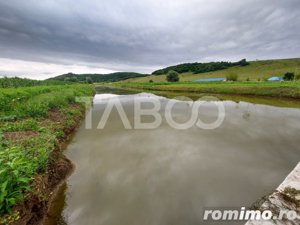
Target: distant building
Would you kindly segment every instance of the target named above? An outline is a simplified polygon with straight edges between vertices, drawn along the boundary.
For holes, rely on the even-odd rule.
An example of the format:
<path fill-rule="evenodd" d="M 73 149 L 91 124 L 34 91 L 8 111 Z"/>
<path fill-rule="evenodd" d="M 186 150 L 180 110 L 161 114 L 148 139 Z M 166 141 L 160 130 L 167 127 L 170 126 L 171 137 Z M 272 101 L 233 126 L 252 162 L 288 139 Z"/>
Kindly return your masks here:
<path fill-rule="evenodd" d="M 226 81 L 226 78 L 205 78 L 201 79 L 195 80 L 195 82 L 215 82 L 222 81 Z"/>
<path fill-rule="evenodd" d="M 282 77 L 278 77 L 274 76 L 267 79 L 269 81 L 283 81 L 283 78 Z"/>

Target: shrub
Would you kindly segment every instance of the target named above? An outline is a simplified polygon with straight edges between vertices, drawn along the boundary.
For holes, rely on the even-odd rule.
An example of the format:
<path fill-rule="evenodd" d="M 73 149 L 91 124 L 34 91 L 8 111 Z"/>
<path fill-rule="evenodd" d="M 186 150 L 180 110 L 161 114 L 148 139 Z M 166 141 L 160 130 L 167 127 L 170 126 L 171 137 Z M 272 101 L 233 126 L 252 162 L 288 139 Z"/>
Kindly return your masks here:
<path fill-rule="evenodd" d="M 179 74 L 175 71 L 169 71 L 166 77 L 166 80 L 169 82 L 178 82 L 179 80 Z"/>
<path fill-rule="evenodd" d="M 150 78 L 149 83 L 153 83 L 153 80 L 151 79 Z"/>
<path fill-rule="evenodd" d="M 294 80 L 295 74 L 290 72 L 289 72 L 285 73 L 285 74 L 283 78 L 286 82 L 287 81 Z"/>
<path fill-rule="evenodd" d="M 229 81 L 237 81 L 238 79 L 238 75 L 237 74 L 231 73 L 232 74 L 228 74 L 226 77 L 226 80 Z"/>

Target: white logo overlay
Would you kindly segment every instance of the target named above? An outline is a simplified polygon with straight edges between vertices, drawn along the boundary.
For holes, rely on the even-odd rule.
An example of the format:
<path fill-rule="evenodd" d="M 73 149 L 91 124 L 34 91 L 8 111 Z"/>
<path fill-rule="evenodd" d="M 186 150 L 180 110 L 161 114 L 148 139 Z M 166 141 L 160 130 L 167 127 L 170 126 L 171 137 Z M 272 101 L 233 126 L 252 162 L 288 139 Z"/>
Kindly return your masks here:
<path fill-rule="evenodd" d="M 195 126 L 201 129 L 210 130 L 220 127 L 224 121 L 225 117 L 225 110 L 224 103 L 215 97 L 209 96 L 202 97 L 196 101 L 194 101 L 187 97 L 178 97 L 166 100 L 165 98 L 156 96 L 155 95 L 148 97 L 142 96 L 137 96 L 133 97 L 133 108 L 134 118 L 131 124 L 122 103 L 122 99 L 118 96 L 108 94 L 104 94 L 102 99 L 99 100 L 104 106 L 104 111 L 103 111 L 96 129 L 104 129 L 114 108 L 116 110 L 123 124 L 125 129 L 155 129 L 159 127 L 165 119 L 168 125 L 173 128 L 179 130 L 185 130 Z M 76 99 L 77 102 L 85 103 L 86 109 L 85 129 L 92 129 L 92 121 L 94 114 L 91 109 L 89 110 L 91 103 L 91 98 L 87 97 L 81 97 Z M 174 119 L 176 116 L 176 110 L 175 108 L 177 103 L 182 103 L 186 103 L 187 108 L 186 110 L 191 117 L 185 122 L 179 122 Z M 216 115 L 213 121 L 207 122 L 201 119 L 200 108 L 206 104 L 210 104 L 212 109 L 211 108 L 212 114 Z M 151 122 L 143 122 L 142 118 L 146 116 L 153 118 Z"/>

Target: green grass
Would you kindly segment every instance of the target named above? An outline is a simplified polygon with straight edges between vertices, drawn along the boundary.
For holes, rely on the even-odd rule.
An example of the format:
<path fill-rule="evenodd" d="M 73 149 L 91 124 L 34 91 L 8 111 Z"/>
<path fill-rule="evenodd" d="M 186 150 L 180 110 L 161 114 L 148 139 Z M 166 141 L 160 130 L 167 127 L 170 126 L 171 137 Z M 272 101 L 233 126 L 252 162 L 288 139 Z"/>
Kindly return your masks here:
<path fill-rule="evenodd" d="M 88 96 L 91 94 L 85 90 L 88 90 L 82 87 L 89 87 L 86 85 L 68 85 L 62 86 L 41 86 L 33 87 L 11 88 L 4 88 L 0 89 L 0 120 L 6 117 L 23 118 L 30 117 L 34 117 L 45 116 L 48 110 L 55 107 L 62 107 L 75 102 L 75 96 Z"/>
<path fill-rule="evenodd" d="M 143 91 L 164 91 L 197 93 L 225 94 L 244 95 L 264 96 L 275 97 L 284 97 L 300 99 L 300 81 L 296 82 L 216 82 L 202 83 L 188 82 L 168 83 L 164 82 L 160 83 L 121 83 L 123 82 L 112 84 L 116 87 L 127 89 Z"/>
<path fill-rule="evenodd" d="M 59 141 L 64 137 L 66 128 L 72 126 L 77 122 L 73 119 L 81 116 L 84 106 L 75 102 L 75 97 L 86 96 L 92 96 L 94 93 L 94 87 L 90 85 L 78 84 L 73 85 L 45 86 L 10 88 L 0 88 L 0 184 L 0 224 L 7 224 L 7 220 L 1 218 L 2 215 L 10 211 L 19 201 L 23 200 L 26 193 L 32 189 L 31 185 L 37 174 L 43 174 L 47 169 L 51 153 Z M 53 110 L 63 119 L 57 121 L 51 119 L 48 111 Z M 10 135 L 17 135 L 13 138 L 8 138 Z"/>
<path fill-rule="evenodd" d="M 213 72 L 203 73 L 198 74 L 186 73 L 180 74 L 180 81 L 193 81 L 202 78 L 211 78 L 222 77 L 226 78 L 227 75 L 233 74 L 237 74 L 240 81 L 245 81 L 249 78 L 250 81 L 257 81 L 258 79 L 262 80 L 269 77 L 274 76 L 283 76 L 287 72 L 295 72 L 296 74 L 300 74 L 300 58 L 295 59 L 270 60 L 258 61 L 251 61 L 249 66 L 241 67 L 234 67 L 227 69 Z M 149 82 L 149 80 L 153 80 L 155 82 L 164 82 L 166 77 L 165 75 L 153 76 L 155 75 L 149 75 L 151 76 L 129 79 L 122 82 Z"/>
<path fill-rule="evenodd" d="M 67 84 L 67 82 L 51 80 L 33 80 L 24 78 L 14 77 L 0 77 L 0 88 L 17 87 L 27 87 L 36 86 L 40 86 L 45 85 L 43 86 L 50 85 L 63 85 Z"/>

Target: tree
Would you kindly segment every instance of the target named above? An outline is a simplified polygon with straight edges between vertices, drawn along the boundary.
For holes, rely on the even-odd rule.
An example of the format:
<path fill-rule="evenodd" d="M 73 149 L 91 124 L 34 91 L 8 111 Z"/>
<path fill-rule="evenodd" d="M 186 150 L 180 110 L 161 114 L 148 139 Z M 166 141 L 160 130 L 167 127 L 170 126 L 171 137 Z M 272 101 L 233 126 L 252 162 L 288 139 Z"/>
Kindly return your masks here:
<path fill-rule="evenodd" d="M 238 65 L 242 66 L 246 66 L 250 64 L 245 60 L 247 59 L 242 59 L 242 60 L 238 62 Z"/>
<path fill-rule="evenodd" d="M 237 81 L 238 79 L 238 75 L 234 73 L 230 73 L 232 74 L 228 74 L 226 77 L 226 80 L 229 81 Z"/>
<path fill-rule="evenodd" d="M 168 72 L 166 78 L 167 81 L 170 82 L 178 82 L 179 80 L 179 74 L 175 71 L 172 70 Z"/>
<path fill-rule="evenodd" d="M 87 78 L 86 76 L 86 83 L 90 84 L 93 83 L 92 79 L 89 75 Z"/>
<path fill-rule="evenodd" d="M 294 80 L 295 74 L 290 72 L 289 72 L 285 73 L 285 74 L 283 78 L 286 82 L 287 81 Z"/>

